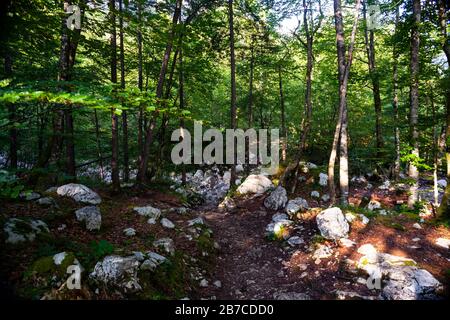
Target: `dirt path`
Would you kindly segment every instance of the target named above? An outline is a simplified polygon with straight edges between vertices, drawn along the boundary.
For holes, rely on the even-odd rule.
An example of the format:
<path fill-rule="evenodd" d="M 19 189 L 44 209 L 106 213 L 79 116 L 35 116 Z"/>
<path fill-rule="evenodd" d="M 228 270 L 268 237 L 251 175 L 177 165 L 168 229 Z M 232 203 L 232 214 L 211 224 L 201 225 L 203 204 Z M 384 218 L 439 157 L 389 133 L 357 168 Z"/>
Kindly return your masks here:
<path fill-rule="evenodd" d="M 278 244 L 265 240 L 265 228 L 271 220 L 272 213 L 267 212 L 262 205 L 262 199 L 255 199 L 247 202 L 232 213 L 224 212 L 214 209 L 205 211 L 203 215 L 207 223 L 214 232 L 214 237 L 220 246 L 216 267 L 211 276 L 212 281 L 219 280 L 222 285 L 219 289 L 212 284 L 201 291 L 204 298 L 214 296 L 218 299 L 273 299 L 275 295 L 285 292 L 292 292 L 303 293 L 305 289 L 303 285 L 295 280 L 285 269 L 283 262 L 290 259 L 291 253 Z"/>

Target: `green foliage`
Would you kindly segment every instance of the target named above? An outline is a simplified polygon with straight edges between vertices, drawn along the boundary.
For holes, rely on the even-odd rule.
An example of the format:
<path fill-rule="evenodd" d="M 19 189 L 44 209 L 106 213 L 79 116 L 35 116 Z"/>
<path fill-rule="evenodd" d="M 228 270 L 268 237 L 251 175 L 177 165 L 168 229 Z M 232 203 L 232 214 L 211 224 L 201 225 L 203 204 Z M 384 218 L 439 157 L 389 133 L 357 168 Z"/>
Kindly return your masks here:
<path fill-rule="evenodd" d="M 9 172 L 5 170 L 0 170 L 0 198 L 5 198 L 16 199 L 19 195 L 25 188 L 24 184 L 16 177 L 16 175 Z M 24 191 L 25 195 L 32 191 Z"/>

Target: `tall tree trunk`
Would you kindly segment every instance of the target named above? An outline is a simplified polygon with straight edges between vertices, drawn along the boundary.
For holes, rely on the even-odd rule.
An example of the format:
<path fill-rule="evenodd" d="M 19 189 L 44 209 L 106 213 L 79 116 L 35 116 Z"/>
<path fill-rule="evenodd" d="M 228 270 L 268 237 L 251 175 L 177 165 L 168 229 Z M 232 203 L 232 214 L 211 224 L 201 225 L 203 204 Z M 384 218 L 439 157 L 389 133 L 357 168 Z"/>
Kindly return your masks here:
<path fill-rule="evenodd" d="M 346 129 L 347 125 L 346 94 L 347 96 L 348 79 L 353 57 L 353 51 L 357 28 L 360 4 L 361 0 L 357 0 L 355 7 L 355 14 L 351 37 L 346 60 L 345 55 L 345 40 L 343 28 L 343 23 L 341 7 L 341 0 L 334 0 L 335 27 L 336 31 L 336 39 L 338 63 L 339 93 L 339 114 L 333 140 L 332 149 L 330 155 L 328 167 L 328 180 L 331 202 L 335 204 L 336 198 L 336 194 L 334 182 L 334 169 L 339 141 L 342 134 L 342 127 Z M 340 166 L 344 166 L 340 170 L 341 203 L 348 203 L 348 166 L 347 149 L 346 130 L 343 139 L 340 144 L 341 154 Z"/>
<path fill-rule="evenodd" d="M 9 148 L 9 168 L 13 170 L 17 169 L 18 157 L 17 153 L 18 147 L 18 134 L 17 129 L 15 125 L 16 119 L 16 107 L 14 103 L 8 103 L 9 121 L 11 124 L 9 131 L 9 137 L 10 141 Z M 4 59 L 4 66 L 5 76 L 8 78 L 12 77 L 12 60 L 11 56 L 9 52 L 6 52 Z"/>
<path fill-rule="evenodd" d="M 365 23 L 364 26 L 365 43 L 368 62 L 369 74 L 371 79 L 374 103 L 375 115 L 375 126 L 376 146 L 376 150 L 377 158 L 381 158 L 381 150 L 383 146 L 383 142 L 381 130 L 381 121 L 382 117 L 381 102 L 380 92 L 379 77 L 378 72 L 376 66 L 375 51 L 374 40 L 374 31 L 367 28 L 366 5 L 367 0 L 364 0 L 363 5 L 363 14 Z"/>
<path fill-rule="evenodd" d="M 181 110 L 185 109 L 184 88 L 184 80 L 183 59 L 183 50 L 182 43 L 180 43 L 179 52 L 179 102 L 179 106 L 180 110 Z M 184 164 L 181 164 L 182 168 L 182 184 L 185 185 L 186 183 L 186 168 Z M 181 116 L 180 123 L 180 127 L 183 128 L 185 127 L 184 120 Z"/>
<path fill-rule="evenodd" d="M 420 0 L 413 0 L 413 11 L 411 33 L 411 41 L 410 74 L 410 112 L 409 116 L 410 128 L 410 134 L 412 153 L 418 160 L 419 156 L 419 133 L 417 125 L 418 123 L 419 95 L 418 89 L 419 83 L 419 53 L 420 37 L 419 28 L 421 17 L 421 7 Z M 411 161 L 409 165 L 408 175 L 414 182 L 409 188 L 408 206 L 412 208 L 418 199 L 418 184 L 419 172 L 417 167 Z"/>
<path fill-rule="evenodd" d="M 253 127 L 253 91 L 254 71 L 255 59 L 254 52 L 255 40 L 256 36 L 252 35 L 251 49 L 250 66 L 250 73 L 249 86 L 248 107 L 248 127 L 251 128 Z"/>
<path fill-rule="evenodd" d="M 171 30 L 169 34 L 168 42 L 166 48 L 161 67 L 156 91 L 156 98 L 158 101 L 162 98 L 165 78 L 172 48 L 177 24 L 181 11 L 182 4 L 182 0 L 177 0 L 176 6 L 173 17 L 172 22 L 172 26 Z M 153 141 L 153 135 L 156 124 L 157 114 L 157 110 L 152 116 L 149 124 L 146 129 L 144 145 L 139 157 L 139 165 L 137 177 L 137 183 L 144 183 L 146 179 L 146 175 L 148 166 L 150 147 Z"/>
<path fill-rule="evenodd" d="M 446 88 L 445 92 L 446 98 L 446 123 L 445 154 L 447 165 L 447 186 L 443 197 L 440 205 L 437 211 L 437 216 L 440 217 L 450 218 L 450 72 L 447 68 L 446 81 Z M 447 23 L 448 19 L 446 11 L 446 2 L 443 0 L 438 0 L 438 13 L 440 29 L 441 33 L 443 50 L 446 56 L 447 60 L 447 64 L 450 65 L 450 46 L 449 39 L 447 33 Z"/>
<path fill-rule="evenodd" d="M 231 107 L 230 111 L 231 117 L 230 126 L 231 124 L 231 129 L 236 129 L 237 125 L 237 110 L 236 99 L 237 101 L 236 92 L 236 71 L 234 35 L 234 19 L 233 4 L 233 0 L 228 0 L 228 15 L 230 43 L 230 64 L 231 86 Z M 236 162 L 235 164 L 236 157 L 236 153 L 233 156 L 233 163 L 231 167 L 231 176 L 230 183 L 233 187 L 235 185 L 236 175 Z"/>
<path fill-rule="evenodd" d="M 59 64 L 58 81 L 70 81 L 70 71 L 71 67 L 74 63 L 74 60 L 71 64 L 71 56 L 75 59 L 76 45 L 74 44 L 72 49 L 71 41 L 69 36 L 69 32 L 67 26 L 66 19 L 65 16 L 62 20 L 61 31 L 61 38 Z M 65 121 L 65 133 L 64 137 L 66 144 L 66 161 L 65 170 L 67 175 L 74 179 L 76 178 L 75 151 L 74 145 L 73 120 L 72 105 L 67 105 L 62 112 L 63 116 L 63 121 Z M 71 1 L 64 1 L 64 11 L 67 11 Z"/>
<path fill-rule="evenodd" d="M 123 138 L 122 136 L 123 152 L 123 180 L 128 183 L 129 177 L 129 161 L 128 138 L 128 123 L 127 110 L 122 110 L 122 130 Z M 120 62 L 121 70 L 120 68 L 121 78 L 121 88 L 125 90 L 125 72 L 124 49 L 123 21 L 123 0 L 119 0 L 119 32 Z"/>
<path fill-rule="evenodd" d="M 114 192 L 118 192 L 120 188 L 119 165 L 118 161 L 119 157 L 118 128 L 118 117 L 115 108 L 111 108 L 111 131 L 112 135 L 111 144 L 112 153 L 111 160 L 111 167 L 112 187 Z M 110 66 L 111 70 L 111 82 L 116 85 L 117 81 L 117 54 L 116 31 L 116 27 L 115 0 L 109 0 L 110 20 L 111 35 L 110 39 L 111 51 L 111 62 Z"/>
<path fill-rule="evenodd" d="M 396 45 L 396 41 L 394 41 L 393 46 L 393 101 L 392 101 L 394 117 L 394 135 L 395 155 L 393 175 L 395 180 L 398 180 L 400 172 L 400 131 L 398 125 L 399 121 L 398 102 L 398 51 Z M 399 19 L 399 8 L 400 7 L 396 6 L 395 27 L 394 36 L 397 36 L 397 31 Z"/>
<path fill-rule="evenodd" d="M 142 6 L 140 0 L 138 3 L 138 29 L 137 33 L 138 53 L 138 88 L 142 93 L 143 87 L 143 67 L 142 44 L 142 30 L 141 32 L 142 24 Z M 143 150 L 143 120 L 144 112 L 142 107 L 140 107 L 138 117 L 138 145 L 139 155 Z"/>
<path fill-rule="evenodd" d="M 97 111 L 98 110 L 94 109 L 94 121 L 95 125 L 96 143 L 97 151 L 100 168 L 100 177 L 103 182 L 104 176 L 104 169 L 102 152 L 100 140 L 100 129 L 98 116 Z"/>
<path fill-rule="evenodd" d="M 280 104 L 281 112 L 281 126 L 282 148 L 282 161 L 286 161 L 287 138 L 287 134 L 285 116 L 285 105 L 283 88 L 282 77 L 282 70 L 281 63 L 278 67 L 279 85 Z"/>

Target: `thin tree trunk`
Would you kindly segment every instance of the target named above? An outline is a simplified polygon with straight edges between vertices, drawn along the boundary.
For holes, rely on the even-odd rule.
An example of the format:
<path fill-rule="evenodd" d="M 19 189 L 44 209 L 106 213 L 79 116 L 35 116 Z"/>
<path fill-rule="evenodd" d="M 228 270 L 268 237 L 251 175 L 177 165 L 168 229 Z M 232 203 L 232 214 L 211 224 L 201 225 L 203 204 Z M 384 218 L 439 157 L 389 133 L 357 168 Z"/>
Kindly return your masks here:
<path fill-rule="evenodd" d="M 338 146 L 339 138 L 342 133 L 342 125 L 346 130 L 347 122 L 346 98 L 350 68 L 352 63 L 353 55 L 353 51 L 357 28 L 360 4 L 361 0 L 357 0 L 355 8 L 355 14 L 351 37 L 347 55 L 347 59 L 345 59 L 345 41 L 343 27 L 343 23 L 341 7 L 341 0 L 334 0 L 335 25 L 338 62 L 339 92 L 339 114 L 332 145 L 332 149 L 330 155 L 328 167 L 328 181 L 330 192 L 331 203 L 335 203 L 336 199 L 336 194 L 334 182 L 334 169 Z M 340 156 L 344 156 L 339 165 L 344 166 L 340 172 L 344 176 L 340 177 L 341 197 L 341 202 L 348 203 L 348 171 L 347 146 L 347 142 L 345 139 L 340 146 L 342 150 Z M 346 139 L 346 131 L 345 136 Z"/>
<path fill-rule="evenodd" d="M 419 26 L 421 18 L 421 7 L 420 0 L 413 0 L 413 21 L 411 29 L 411 41 L 410 74 L 410 112 L 409 116 L 412 153 L 418 160 L 419 156 L 419 133 L 417 125 L 418 123 L 419 95 L 418 89 L 419 83 L 419 51 L 420 39 Z M 415 182 L 409 188 L 408 206 L 412 208 L 418 199 L 418 183 L 419 173 L 418 169 L 414 163 L 410 162 L 408 172 L 409 178 Z"/>
<path fill-rule="evenodd" d="M 123 180 L 128 183 L 129 179 L 129 161 L 128 138 L 128 121 L 127 110 L 122 110 L 122 130 L 123 138 L 122 136 L 123 152 Z M 120 62 L 121 70 L 120 68 L 121 78 L 121 88 L 125 90 L 125 73 L 124 50 L 124 46 L 123 23 L 123 0 L 119 0 L 119 32 Z"/>
<path fill-rule="evenodd" d="M 13 170 L 17 169 L 18 155 L 17 156 L 18 144 L 18 134 L 17 129 L 15 125 L 16 119 L 16 107 L 14 103 L 8 103 L 9 120 L 10 124 L 9 135 L 10 140 L 9 151 L 9 167 Z M 4 58 L 4 66 L 5 76 L 8 78 L 12 77 L 12 60 L 11 56 L 8 51 Z"/>
<path fill-rule="evenodd" d="M 114 192 L 118 192 L 120 188 L 119 165 L 118 161 L 119 157 L 118 128 L 118 117 L 115 108 L 111 108 L 111 131 L 112 135 L 111 146 L 112 151 L 111 164 L 111 169 L 112 187 Z M 110 36 L 111 54 L 111 81 L 113 84 L 117 83 L 117 52 L 116 33 L 116 29 L 115 0 L 109 0 L 110 18 L 111 38 Z"/>
<path fill-rule="evenodd" d="M 251 49 L 250 66 L 250 73 L 249 86 L 248 107 L 248 127 L 251 128 L 253 127 L 253 91 L 254 71 L 255 60 L 254 53 L 254 44 L 256 36 L 252 35 Z"/>
<path fill-rule="evenodd" d="M 282 68 L 280 64 L 278 68 L 279 82 L 279 93 L 280 97 L 281 119 L 281 126 L 282 148 L 282 161 L 286 161 L 287 139 L 286 123 L 285 118 L 285 107 L 284 96 L 282 80 Z"/>
<path fill-rule="evenodd" d="M 396 41 L 394 41 L 393 48 L 393 101 L 392 101 L 394 117 L 394 139 L 395 151 L 394 170 L 393 172 L 395 180 L 398 180 L 400 172 L 400 131 L 398 125 L 399 121 L 398 104 L 398 51 L 396 45 Z M 399 8 L 397 5 L 396 9 L 395 26 L 394 36 L 396 36 L 397 32 L 399 17 Z"/>
<path fill-rule="evenodd" d="M 138 52 L 138 88 L 142 93 L 143 87 L 143 68 L 142 45 L 142 33 L 141 29 L 142 11 L 141 3 L 138 1 L 138 30 L 137 34 Z M 138 117 L 138 145 L 139 155 L 143 150 L 143 118 L 144 114 L 142 106 L 140 107 Z"/>
<path fill-rule="evenodd" d="M 437 211 L 437 217 L 444 217 L 448 219 L 450 216 L 450 72 L 447 68 L 446 81 L 446 89 L 445 93 L 446 97 L 446 123 L 445 154 L 447 165 L 447 186 L 444 193 L 441 203 Z M 450 63 L 450 45 L 447 33 L 447 22 L 448 20 L 446 12 L 445 0 L 438 0 L 438 13 L 441 36 L 442 38 L 443 50 L 446 56 L 448 66 Z"/>
<path fill-rule="evenodd" d="M 104 171 L 103 158 L 101 149 L 100 138 L 100 130 L 98 116 L 97 111 L 98 110 L 94 109 L 94 118 L 95 126 L 96 140 L 96 144 L 99 162 L 100 168 L 100 176 L 103 181 L 104 178 Z"/>
<path fill-rule="evenodd" d="M 383 146 L 383 142 L 381 128 L 381 122 L 382 116 L 380 91 L 379 78 L 378 72 L 376 66 L 375 52 L 374 39 L 374 30 L 367 30 L 366 8 L 366 4 L 367 0 L 364 0 L 363 5 L 363 14 L 365 23 L 364 26 L 365 43 L 368 62 L 369 74 L 371 79 L 374 103 L 375 115 L 375 126 L 376 146 L 376 150 L 377 158 L 381 158 L 381 150 Z"/>
<path fill-rule="evenodd" d="M 236 99 L 237 101 L 236 92 L 236 65 L 235 61 L 234 26 L 233 0 L 228 0 L 228 9 L 230 44 L 230 64 L 231 86 L 231 121 L 230 120 L 231 129 L 236 129 L 237 125 L 237 117 L 236 119 L 237 112 Z M 231 167 L 231 176 L 230 183 L 233 187 L 235 185 L 236 175 L 236 162 L 235 164 L 236 157 L 236 153 L 233 156 L 233 163 Z"/>
<path fill-rule="evenodd" d="M 165 77 L 167 70 L 169 60 L 173 45 L 173 41 L 176 30 L 177 23 L 179 19 L 182 4 L 182 0 L 177 0 L 177 2 L 172 21 L 172 28 L 170 32 L 168 41 L 162 63 L 159 76 L 156 93 L 156 99 L 159 101 L 162 97 Z M 150 120 L 150 123 L 146 130 L 144 145 L 143 149 L 139 157 L 139 165 L 137 177 L 137 183 L 144 183 L 146 179 L 146 175 L 148 166 L 150 147 L 153 141 L 154 127 L 155 129 L 156 123 L 157 111 L 153 113 L 153 114 Z"/>

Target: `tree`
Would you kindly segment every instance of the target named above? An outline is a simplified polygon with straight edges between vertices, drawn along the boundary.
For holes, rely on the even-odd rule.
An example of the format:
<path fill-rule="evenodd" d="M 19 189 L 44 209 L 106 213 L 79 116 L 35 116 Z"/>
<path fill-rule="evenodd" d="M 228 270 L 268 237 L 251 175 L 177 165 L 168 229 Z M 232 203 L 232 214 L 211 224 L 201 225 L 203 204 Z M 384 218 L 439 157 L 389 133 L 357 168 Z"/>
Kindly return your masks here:
<path fill-rule="evenodd" d="M 328 183 L 330 190 L 330 195 L 332 204 L 336 201 L 336 195 L 334 181 L 334 168 L 338 146 L 340 140 L 339 151 L 340 149 L 340 166 L 339 170 L 340 176 L 341 203 L 348 204 L 348 170 L 347 119 L 347 91 L 350 69 L 353 58 L 353 52 L 356 35 L 360 5 L 361 1 L 357 0 L 355 7 L 354 21 L 347 56 L 345 58 L 345 42 L 341 4 L 341 0 L 334 0 L 335 27 L 336 33 L 336 42 L 338 62 L 339 96 L 339 114 L 333 140 L 328 167 Z"/>
<path fill-rule="evenodd" d="M 408 206 L 412 208 L 418 199 L 418 181 L 419 173 L 417 165 L 414 162 L 419 160 L 419 133 L 417 125 L 418 125 L 419 105 L 419 52 L 420 38 L 419 27 L 421 19 L 421 9 L 420 0 L 413 0 L 412 24 L 411 29 L 411 43 L 410 66 L 410 111 L 409 115 L 410 127 L 410 135 L 413 159 L 409 164 L 408 175 L 413 181 L 409 189 Z"/>

